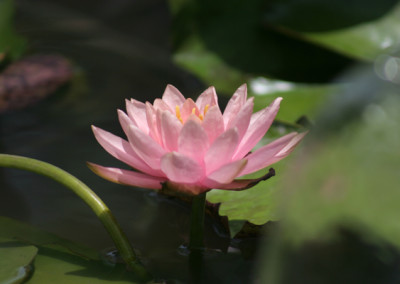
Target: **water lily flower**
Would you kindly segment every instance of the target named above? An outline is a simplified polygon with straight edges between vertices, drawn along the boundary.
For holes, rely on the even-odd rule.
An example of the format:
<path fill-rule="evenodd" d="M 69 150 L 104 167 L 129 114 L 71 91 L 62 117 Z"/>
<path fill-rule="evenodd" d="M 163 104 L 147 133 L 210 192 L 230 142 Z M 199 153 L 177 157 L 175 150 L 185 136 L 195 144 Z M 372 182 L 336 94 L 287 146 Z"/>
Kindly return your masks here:
<path fill-rule="evenodd" d="M 253 185 L 263 179 L 235 179 L 265 168 L 287 156 L 303 138 L 305 133 L 290 133 L 254 151 L 250 152 L 265 134 L 271 125 L 278 111 L 282 98 L 277 98 L 267 107 L 253 114 L 254 97 L 247 98 L 247 86 L 243 85 L 237 89 L 222 113 L 218 104 L 218 99 L 214 87 L 209 87 L 194 101 L 190 98 L 186 99 L 174 86 L 168 85 L 161 99 L 156 99 L 153 104 L 140 102 L 134 99 L 126 100 L 126 113 L 118 109 L 119 120 L 128 140 L 123 139 L 97 127 L 92 126 L 95 137 L 104 149 L 114 157 L 130 166 L 135 170 L 105 167 L 91 163 L 87 163 L 95 173 L 108 180 L 121 184 L 158 190 L 166 187 L 175 192 L 192 195 L 197 195 L 212 189 L 241 190 Z"/>

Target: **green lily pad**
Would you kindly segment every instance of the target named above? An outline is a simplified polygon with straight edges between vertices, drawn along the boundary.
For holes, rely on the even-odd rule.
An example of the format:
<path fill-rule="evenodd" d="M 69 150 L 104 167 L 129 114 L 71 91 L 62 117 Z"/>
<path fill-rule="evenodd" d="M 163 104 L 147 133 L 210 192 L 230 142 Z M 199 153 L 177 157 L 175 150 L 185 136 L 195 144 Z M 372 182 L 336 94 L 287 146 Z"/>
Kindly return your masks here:
<path fill-rule="evenodd" d="M 80 283 L 84 284 L 101 283 L 142 283 L 136 280 L 130 272 L 126 270 L 124 265 L 106 266 L 103 262 L 84 259 L 80 257 L 51 248 L 41 247 L 38 255 L 35 259 L 35 271 L 29 283 L 45 284 L 56 283 Z"/>
<path fill-rule="evenodd" d="M 37 246 L 43 246 L 47 245 L 58 246 L 60 250 L 64 250 L 70 252 L 68 253 L 74 254 L 87 259 L 98 260 L 99 257 L 97 252 L 84 246 L 78 244 L 62 238 L 50 233 L 44 232 L 36 228 L 10 218 L 0 216 L 0 227 L 2 228 L 0 231 L 0 237 L 5 238 L 11 238 L 20 242 Z"/>
<path fill-rule="evenodd" d="M 35 246 L 27 245 L 16 244 L 12 239 L 0 238 L 0 283 L 5 283 L 10 284 L 17 283 L 21 283 L 30 276 L 33 269 L 31 264 L 37 254 L 38 250 Z"/>
<path fill-rule="evenodd" d="M 99 253 L 94 250 L 61 238 L 10 218 L 0 217 L 0 227 L 2 228 L 0 234 L 0 283 L 19 283 L 28 276 L 30 277 L 28 283 L 38 283 L 42 284 L 59 283 L 118 283 L 142 283 L 137 280 L 132 272 L 127 271 L 125 265 L 121 263 L 111 263 L 101 259 Z M 32 272 L 29 265 L 32 262 L 35 268 Z M 7 281 L 1 282 L 2 279 L 7 279 Z"/>
<path fill-rule="evenodd" d="M 14 30 L 13 24 L 14 6 L 14 0 L 0 0 L 0 54 L 4 53 L 8 55 L 14 59 L 20 56 L 24 51 L 26 47 L 26 43 L 25 39 L 18 35 Z"/>
<path fill-rule="evenodd" d="M 236 192 L 238 191 L 213 190 L 207 193 L 207 201 L 214 203 L 221 203 L 219 210 L 220 215 L 229 217 L 229 221 L 241 221 L 246 220 L 257 225 L 262 225 L 269 221 L 274 221 L 279 219 L 279 215 L 277 209 L 277 192 L 278 186 L 285 177 L 285 170 L 281 162 L 272 166 L 276 170 L 277 176 L 271 178 L 247 190 Z M 254 174 L 253 177 L 260 177 L 263 173 L 259 172 L 258 175 Z"/>

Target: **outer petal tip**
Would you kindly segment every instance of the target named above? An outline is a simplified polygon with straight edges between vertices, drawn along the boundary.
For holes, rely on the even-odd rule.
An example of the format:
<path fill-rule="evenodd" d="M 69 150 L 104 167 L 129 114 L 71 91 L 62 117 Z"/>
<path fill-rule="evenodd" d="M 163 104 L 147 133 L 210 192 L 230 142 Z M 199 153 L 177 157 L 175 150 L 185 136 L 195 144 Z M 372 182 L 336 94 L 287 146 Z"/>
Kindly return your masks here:
<path fill-rule="evenodd" d="M 103 178 L 112 182 L 124 185 L 139 187 L 153 189 L 161 189 L 162 185 L 161 184 L 167 180 L 164 178 L 156 177 L 148 175 L 138 172 L 116 168 L 104 167 L 93 163 L 87 162 L 88 167 L 96 174 Z"/>

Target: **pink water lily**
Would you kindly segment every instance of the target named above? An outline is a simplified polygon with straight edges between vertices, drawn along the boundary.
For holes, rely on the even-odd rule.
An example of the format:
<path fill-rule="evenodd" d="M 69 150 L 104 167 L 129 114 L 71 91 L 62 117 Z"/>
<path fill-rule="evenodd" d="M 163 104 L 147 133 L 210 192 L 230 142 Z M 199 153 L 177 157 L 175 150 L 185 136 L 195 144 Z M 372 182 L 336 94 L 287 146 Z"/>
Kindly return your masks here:
<path fill-rule="evenodd" d="M 244 189 L 263 179 L 235 179 L 238 177 L 258 171 L 286 157 L 302 139 L 305 134 L 292 132 L 254 151 L 250 152 L 265 134 L 271 125 L 278 111 L 282 98 L 277 98 L 267 107 L 253 114 L 253 97 L 247 99 L 247 88 L 244 84 L 235 92 L 222 113 L 218 104 L 218 100 L 214 87 L 210 87 L 195 100 L 187 99 L 172 85 L 168 85 L 161 99 L 156 99 L 153 104 L 140 102 L 134 99 L 126 100 L 127 114 L 118 109 L 119 120 L 128 140 L 123 139 L 97 127 L 93 126 L 94 135 L 103 148 L 114 157 L 132 167 L 136 171 L 101 166 L 89 162 L 89 167 L 96 173 L 104 178 L 116 183 L 158 190 L 166 183 L 172 191 L 195 195 L 214 189 L 237 190 Z"/>

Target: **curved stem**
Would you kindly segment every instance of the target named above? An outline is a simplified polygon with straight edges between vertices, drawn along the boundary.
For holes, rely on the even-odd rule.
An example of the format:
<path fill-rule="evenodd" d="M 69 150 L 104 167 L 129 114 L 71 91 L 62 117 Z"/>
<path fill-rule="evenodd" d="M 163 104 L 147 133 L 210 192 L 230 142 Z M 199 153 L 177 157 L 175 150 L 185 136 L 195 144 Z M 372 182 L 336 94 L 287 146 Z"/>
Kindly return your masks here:
<path fill-rule="evenodd" d="M 110 235 L 116 246 L 119 252 L 129 269 L 131 269 L 138 277 L 145 278 L 150 276 L 138 259 L 126 236 L 123 232 L 110 210 L 104 203 L 91 189 L 78 179 L 67 172 L 51 164 L 34 159 L 14 155 L 0 154 L 0 166 L 30 171 L 50 178 L 67 187 L 80 197 L 92 210 L 100 220 Z"/>

